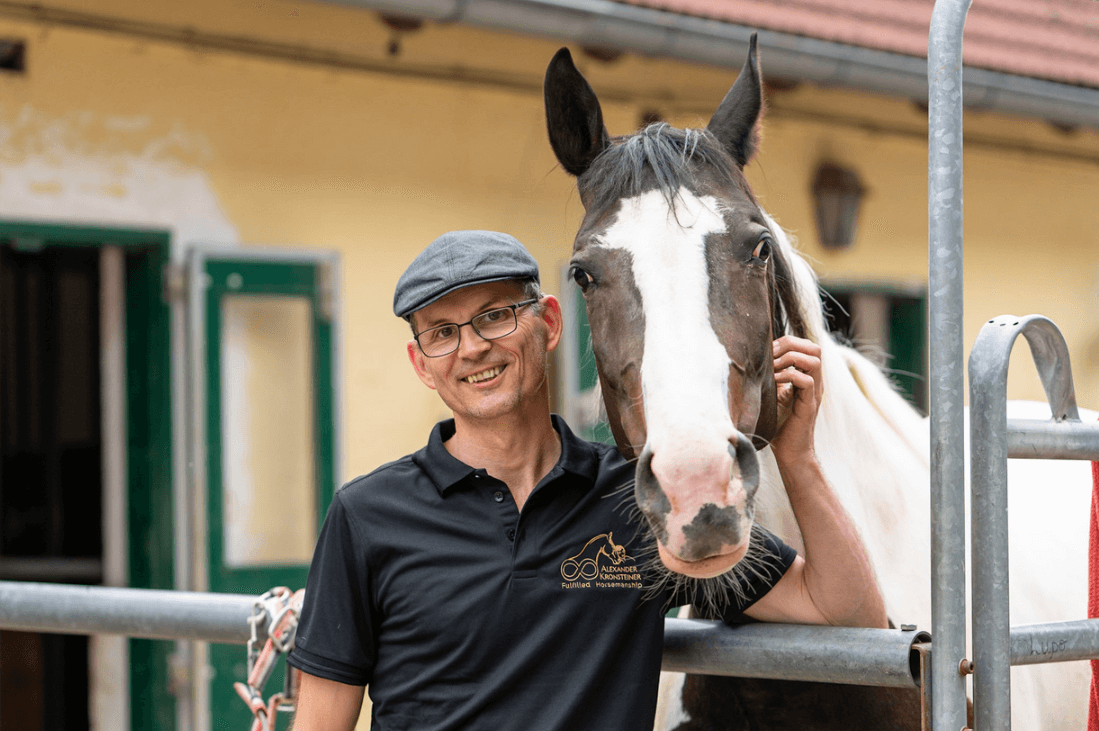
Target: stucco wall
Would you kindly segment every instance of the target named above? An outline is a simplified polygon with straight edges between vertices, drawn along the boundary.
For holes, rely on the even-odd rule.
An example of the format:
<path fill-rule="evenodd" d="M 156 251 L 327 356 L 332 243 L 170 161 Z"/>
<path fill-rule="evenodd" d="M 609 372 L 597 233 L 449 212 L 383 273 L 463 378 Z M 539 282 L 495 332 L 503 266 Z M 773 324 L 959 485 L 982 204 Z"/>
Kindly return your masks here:
<path fill-rule="evenodd" d="M 524 239 L 545 268 L 548 290 L 559 291 L 558 266 L 564 262 L 580 211 L 569 177 L 556 167 L 545 138 L 538 82 L 557 43 L 433 25 L 403 36 L 398 57 L 385 53 L 392 34 L 371 14 L 309 3 L 208 4 L 192 9 L 121 1 L 97 5 L 97 13 L 171 28 L 189 25 L 218 39 L 238 34 L 291 48 L 324 48 L 390 68 L 388 73 L 277 59 L 278 54 L 224 51 L 132 34 L 0 19 L 0 34 L 28 39 L 28 71 L 23 77 L 0 76 L 0 216 L 168 227 L 179 247 L 195 239 L 332 248 L 345 257 L 346 477 L 416 448 L 444 409 L 416 380 L 403 355 L 406 327 L 390 315 L 391 285 L 418 248 L 446 229 L 466 227 L 502 228 Z M 905 100 L 802 87 L 772 94 L 761 155 L 748 174 L 768 210 L 796 236 L 825 279 L 926 282 L 926 133 L 921 113 Z M 985 319 L 1001 312 L 1045 312 L 1063 328 L 1072 349 L 1081 404 L 1099 403 L 1099 246 L 1091 201 L 1099 190 L 1099 140 L 1093 132 L 1064 135 L 1038 122 L 967 115 L 967 131 L 978 138 L 966 158 L 966 348 Z M 733 71 L 629 57 L 608 64 L 577 55 L 604 102 L 611 133 L 632 131 L 644 111 L 655 110 L 677 124 L 701 124 L 736 75 Z M 816 245 L 809 185 L 817 164 L 825 157 L 856 168 L 869 189 L 856 246 L 844 253 L 825 252 Z M 1010 395 L 1038 399 L 1042 393 L 1025 358 L 1015 358 Z"/>

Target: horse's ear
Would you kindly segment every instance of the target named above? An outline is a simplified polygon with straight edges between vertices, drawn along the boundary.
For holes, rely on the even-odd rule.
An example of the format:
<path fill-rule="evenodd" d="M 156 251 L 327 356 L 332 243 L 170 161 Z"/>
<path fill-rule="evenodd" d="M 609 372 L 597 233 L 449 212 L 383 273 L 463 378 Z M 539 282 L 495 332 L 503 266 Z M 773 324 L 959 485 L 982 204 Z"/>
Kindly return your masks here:
<path fill-rule="evenodd" d="M 706 127 L 723 145 L 739 166 L 743 168 L 756 152 L 759 137 L 758 124 L 763 106 L 761 77 L 759 71 L 757 47 L 757 35 L 753 33 L 750 40 L 747 60 L 736 81 L 721 103 Z"/>
<path fill-rule="evenodd" d="M 547 127 L 551 144 L 558 160 L 566 171 L 575 176 L 579 176 L 585 172 L 597 155 L 610 145 L 610 139 L 604 124 L 600 105 L 592 88 L 576 68 L 568 48 L 562 48 L 554 56 L 547 69 L 544 86 L 544 92 Z"/>

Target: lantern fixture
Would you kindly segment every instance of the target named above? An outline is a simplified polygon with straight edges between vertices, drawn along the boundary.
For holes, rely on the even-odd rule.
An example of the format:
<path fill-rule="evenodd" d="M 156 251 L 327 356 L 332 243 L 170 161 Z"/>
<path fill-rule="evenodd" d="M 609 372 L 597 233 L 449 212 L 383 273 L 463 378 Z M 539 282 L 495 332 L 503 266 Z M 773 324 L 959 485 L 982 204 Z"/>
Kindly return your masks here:
<path fill-rule="evenodd" d="M 818 168 L 812 185 L 819 242 L 824 248 L 832 250 L 842 250 L 850 247 L 854 242 L 862 199 L 866 191 L 861 182 L 857 173 L 851 170 L 829 162 L 824 162 Z"/>

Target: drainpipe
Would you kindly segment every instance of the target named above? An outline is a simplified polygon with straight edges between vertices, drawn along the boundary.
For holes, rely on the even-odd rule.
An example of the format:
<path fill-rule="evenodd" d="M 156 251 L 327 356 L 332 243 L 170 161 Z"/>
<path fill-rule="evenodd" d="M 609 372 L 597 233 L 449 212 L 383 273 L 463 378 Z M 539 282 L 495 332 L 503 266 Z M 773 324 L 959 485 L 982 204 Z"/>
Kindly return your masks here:
<path fill-rule="evenodd" d="M 534 35 L 582 45 L 610 47 L 633 53 L 740 69 L 754 28 L 605 0 L 314 0 L 442 23 L 476 26 L 498 31 Z M 759 29 L 759 44 L 766 49 L 766 68 L 771 75 L 827 86 L 836 86 L 921 100 L 927 100 L 926 59 Z M 1099 127 L 1099 90 L 981 69 L 966 68 L 964 94 L 966 107 L 1017 115 L 1066 124 Z"/>

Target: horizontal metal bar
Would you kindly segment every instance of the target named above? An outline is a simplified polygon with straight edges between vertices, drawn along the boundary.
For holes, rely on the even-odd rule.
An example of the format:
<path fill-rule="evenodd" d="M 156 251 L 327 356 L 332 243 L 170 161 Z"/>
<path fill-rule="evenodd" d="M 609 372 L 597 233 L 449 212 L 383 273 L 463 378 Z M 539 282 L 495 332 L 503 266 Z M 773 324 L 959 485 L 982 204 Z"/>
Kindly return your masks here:
<path fill-rule="evenodd" d="M 244 595 L 47 584 L 41 583 L 0 581 L 0 628 L 27 631 L 72 634 L 114 634 L 153 639 L 187 639 L 244 645 L 251 637 L 248 621 L 258 597 Z M 261 626 L 259 637 L 266 638 L 266 626 Z"/>
<path fill-rule="evenodd" d="M 931 639 L 926 632 L 911 630 L 893 630 L 769 624 L 750 624 L 733 628 L 716 621 L 701 620 L 666 619 L 662 670 L 705 674 L 893 687 L 917 687 L 919 682 L 919 660 L 913 644 Z"/>
<path fill-rule="evenodd" d="M 1099 422 L 1062 421 L 1022 419 L 1009 419 L 1007 437 L 1008 457 L 1027 459 L 1058 459 L 1099 460 Z"/>
<path fill-rule="evenodd" d="M 666 619 L 662 670 L 705 674 L 911 688 L 919 684 L 919 659 L 914 644 L 930 642 L 930 635 L 921 631 L 822 627 L 757 623 L 733 628 L 712 620 Z M 0 581 L 0 629 L 67 634 L 113 634 L 152 639 L 186 639 L 243 645 L 251 638 L 248 621 L 258 596 Z M 1011 665 L 1082 660 L 1099 656 L 1099 619 L 1012 627 L 1011 632 Z M 262 621 L 257 629 L 260 640 L 266 638 L 266 624 Z"/>
<path fill-rule="evenodd" d="M 1032 625 L 1013 626 L 1010 631 L 1011 655 L 1011 665 L 1025 665 L 1083 660 L 1099 658 L 1099 618 L 1073 621 Z"/>

